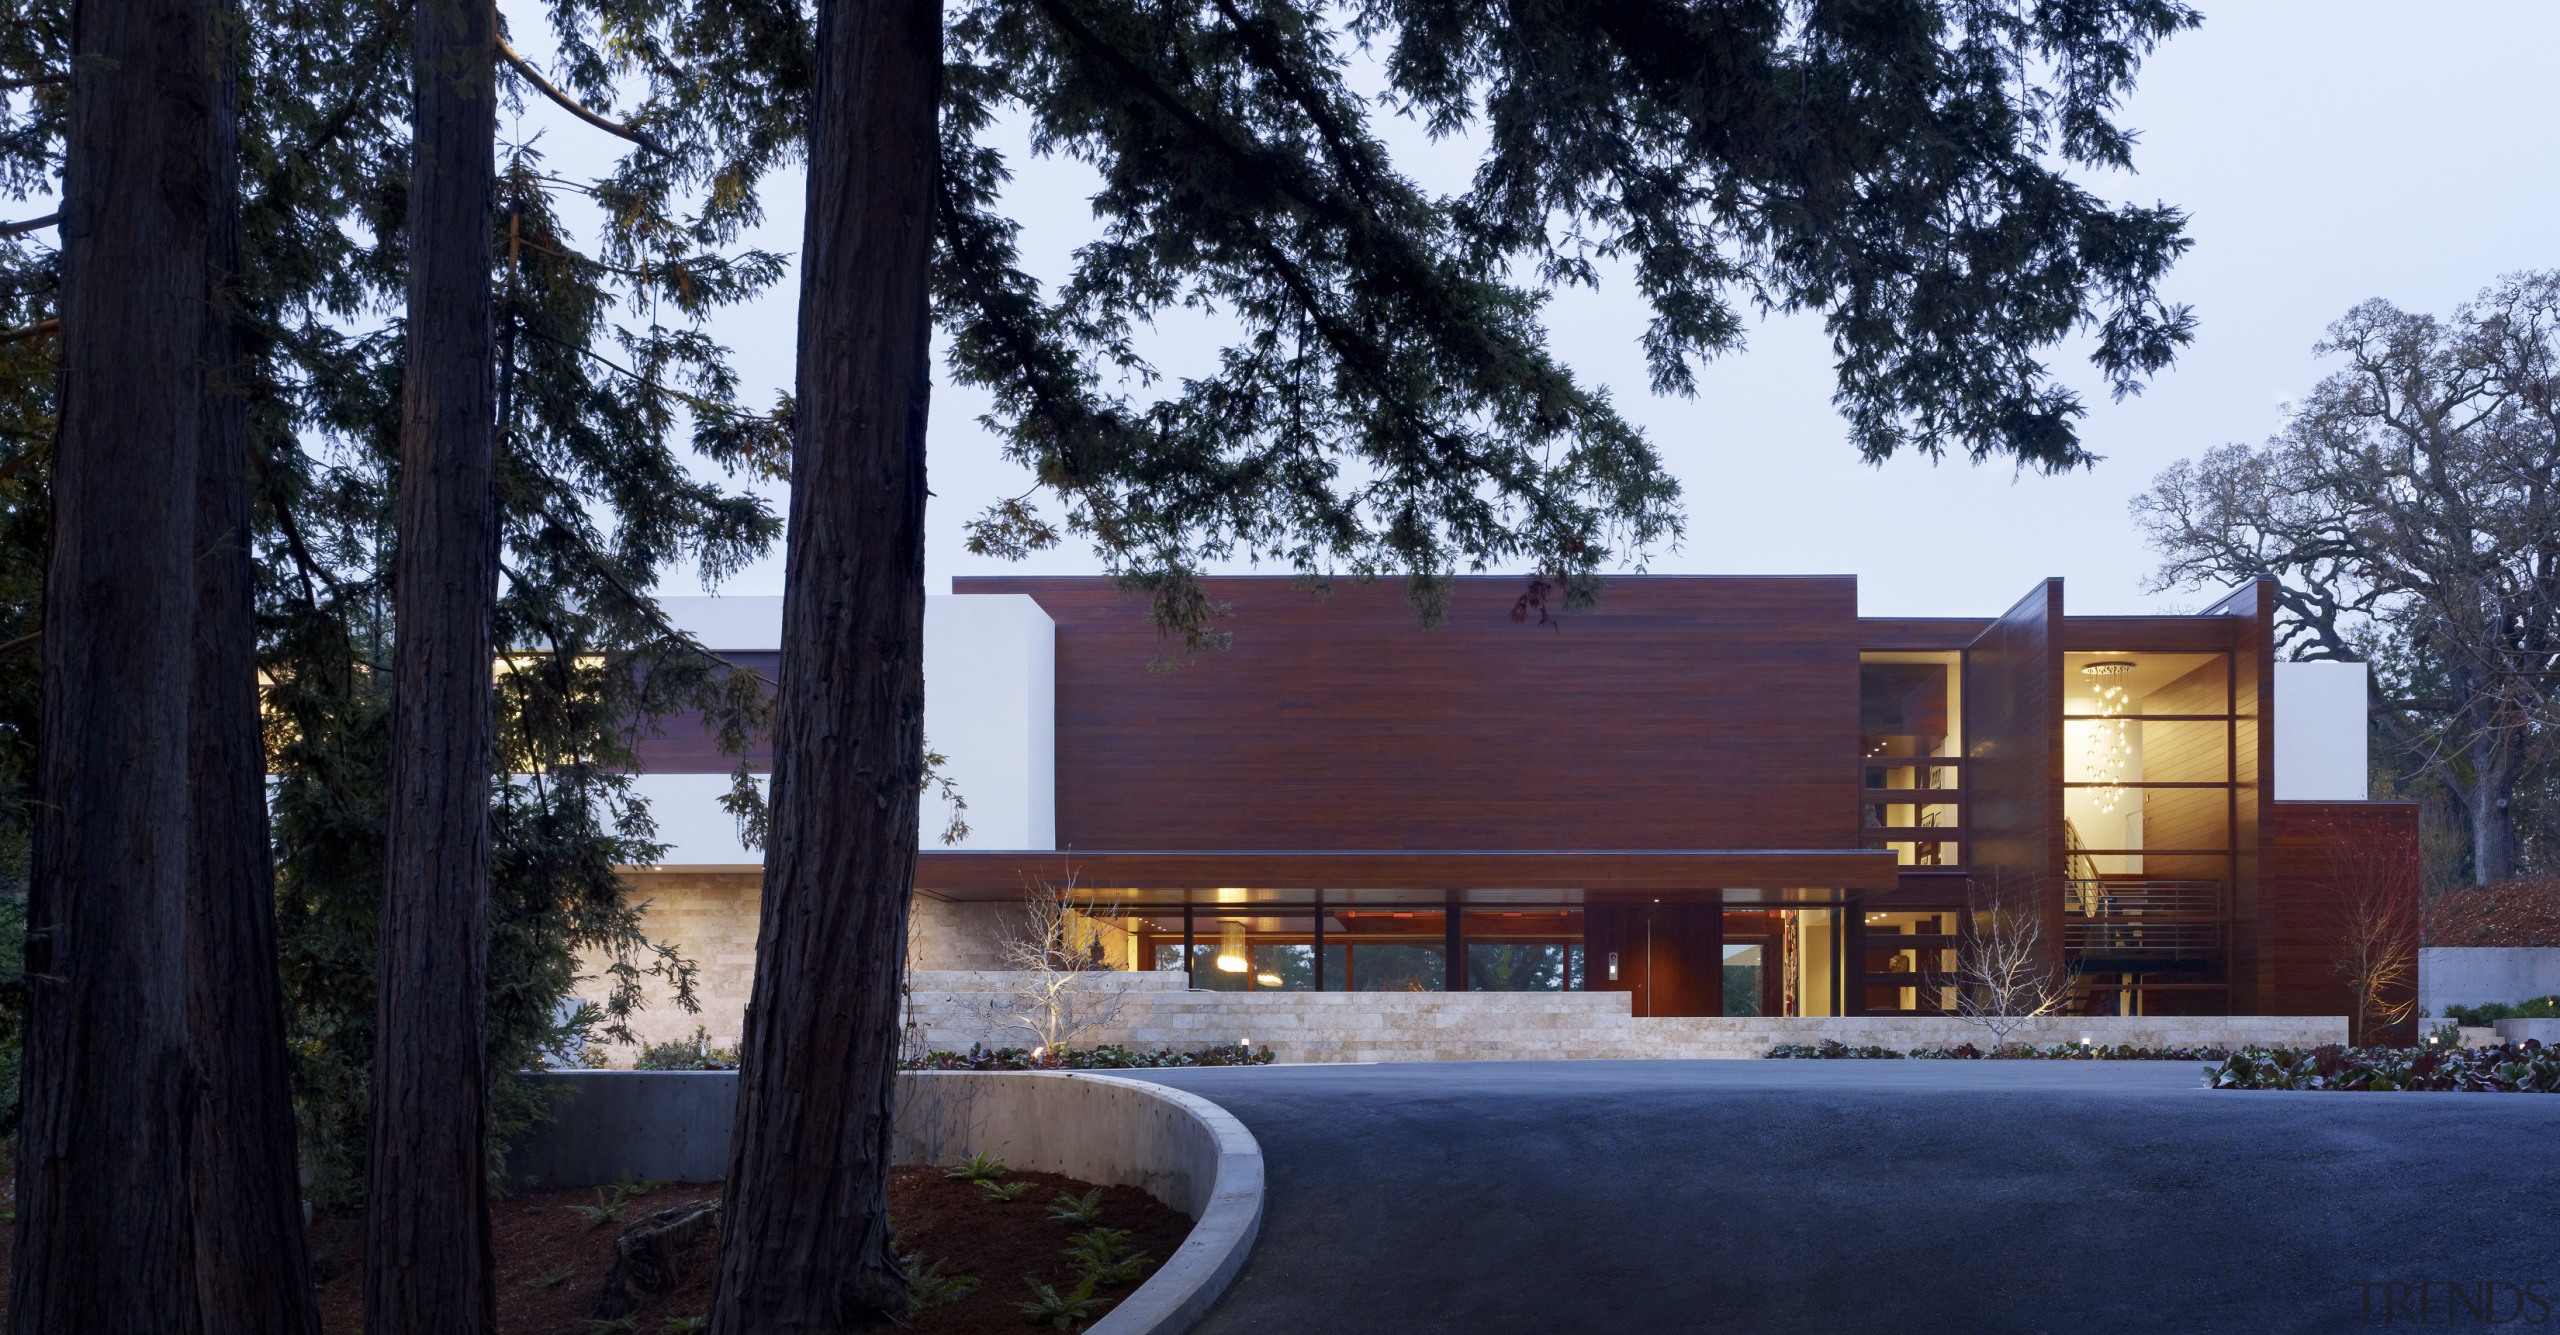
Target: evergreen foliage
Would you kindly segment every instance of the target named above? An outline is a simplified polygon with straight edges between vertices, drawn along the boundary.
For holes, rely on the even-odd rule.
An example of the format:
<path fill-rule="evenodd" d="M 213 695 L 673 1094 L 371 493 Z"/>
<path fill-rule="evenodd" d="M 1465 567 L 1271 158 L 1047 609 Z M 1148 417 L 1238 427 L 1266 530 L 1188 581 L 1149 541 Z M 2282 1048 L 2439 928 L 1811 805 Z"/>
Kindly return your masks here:
<path fill-rule="evenodd" d="M 1833 337 L 1851 440 L 1872 459 L 1907 448 L 2065 469 L 2090 462 L 2043 350 L 2083 332 L 2112 391 L 2130 393 L 2186 339 L 2190 321 L 2154 289 L 2186 242 L 2175 209 L 2112 206 L 2076 182 L 2080 168 L 2125 165 L 2132 140 L 2111 118 L 2143 55 L 2196 16 L 2172 0 L 2099 0 L 2073 5 L 1677 0 L 1497 8 L 1424 0 L 1349 5 L 958 0 L 946 10 L 944 152 L 934 296 L 956 378 L 994 391 L 1001 446 L 1060 501 L 1054 520 L 1027 497 L 994 506 L 972 529 L 977 550 L 1014 555 L 1080 535 L 1189 648 L 1220 642 L 1197 570 L 1243 556 L 1323 577 L 1404 576 L 1427 616 L 1445 574 L 1504 565 L 1554 576 L 1570 601 L 1681 534 L 1677 489 L 1648 442 L 1546 346 L 1543 293 L 1623 261 L 1656 313 L 1644 337 L 1657 391 L 1690 393 L 1700 360 L 1739 347 L 1747 311 L 1819 310 Z M 773 287 L 785 258 L 740 245 L 767 176 L 797 155 L 811 86 L 812 18 L 794 3 L 554 0 L 552 82 L 637 140 L 601 180 L 563 180 L 534 143 L 504 145 L 490 259 L 499 290 L 502 679 L 490 1005 L 494 1069 L 509 1071 L 559 1043 L 578 951 L 609 961 L 597 1017 L 618 1025 L 653 975 L 684 992 L 690 965 L 646 938 L 614 866 L 652 860 L 654 827 L 619 769 L 637 721 L 702 708 L 740 750 L 764 724 L 761 688 L 667 626 L 645 594 L 680 569 L 712 582 L 769 549 L 779 524 L 749 492 L 696 478 L 688 456 L 753 480 L 786 475 L 792 405 L 749 406 L 703 318 Z M 245 376 L 252 396 L 284 974 L 306 1141 L 325 1200 L 359 1179 L 382 816 L 408 95 L 406 7 L 251 0 L 241 5 Z M 0 867 L 22 895 L 40 572 L 53 398 L 50 233 L 0 236 Z M 68 3 L 9 0 L 0 9 L 0 198 L 39 199 L 59 176 Z M 1023 122 L 1035 149 L 1091 164 L 1106 232 L 1053 291 L 1024 272 L 993 132 Z M 1484 147 L 1473 187 L 1441 198 L 1398 170 L 1371 124 L 1401 114 Z M 1184 305 L 1221 313 L 1239 330 L 1209 373 L 1168 385 L 1137 349 L 1150 319 Z M 595 202 L 603 230 L 571 237 L 558 208 L 568 192 Z M 737 811 L 759 810 L 742 766 Z"/>

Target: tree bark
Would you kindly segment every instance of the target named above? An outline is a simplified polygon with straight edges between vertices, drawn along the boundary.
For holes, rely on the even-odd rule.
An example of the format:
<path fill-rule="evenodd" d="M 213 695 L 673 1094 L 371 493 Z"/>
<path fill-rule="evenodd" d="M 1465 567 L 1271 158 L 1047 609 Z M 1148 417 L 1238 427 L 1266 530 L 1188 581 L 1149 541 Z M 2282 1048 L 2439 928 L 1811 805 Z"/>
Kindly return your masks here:
<path fill-rule="evenodd" d="M 2490 885 L 2514 878 L 2518 867 L 2518 841 L 2512 801 L 2523 770 L 2508 736 L 2483 729 L 2476 733 L 2469 750 L 2472 779 L 2466 797 L 2471 825 L 2475 885 Z"/>
<path fill-rule="evenodd" d="M 303 1216 L 277 955 L 258 669 L 249 470 L 248 375 L 235 288 L 240 263 L 236 11 L 226 10 L 224 60 L 209 157 L 214 200 L 208 266 L 212 298 L 206 309 L 203 440 L 195 478 L 194 667 L 188 741 L 192 793 L 187 910 L 188 1026 L 199 1099 L 190 1153 L 196 1331 L 204 1335 L 319 1335 Z"/>
<path fill-rule="evenodd" d="M 364 1329 L 371 1335 L 483 1335 L 494 1327 L 494 1290 L 486 1195 L 485 916 L 489 885 L 493 606 L 496 577 L 491 265 L 495 108 L 493 9 L 484 0 L 421 0 L 416 11 L 407 339 L 400 439 L 391 774 L 382 908 L 367 1190 Z"/>
<path fill-rule="evenodd" d="M 72 87 L 63 186 L 60 312 L 62 380 L 47 580 L 35 846 L 26 949 L 27 990 L 12 1330 L 144 1335 L 181 1328 L 187 1312 L 189 1081 L 185 974 L 192 562 L 212 192 L 208 181 L 216 68 L 212 0 L 80 0 L 72 17 Z"/>
<path fill-rule="evenodd" d="M 721 1335 L 790 1335 L 867 1329 L 906 1311 L 905 1287 L 890 1248 L 886 1196 L 905 926 L 917 847 L 921 746 L 925 438 L 930 380 L 932 209 L 939 169 L 936 114 L 942 63 L 938 0 L 821 0 L 801 290 L 797 415 L 770 824 L 757 970 L 742 1042 L 743 1068 L 723 1217 L 724 1249 L 710 1328 Z"/>

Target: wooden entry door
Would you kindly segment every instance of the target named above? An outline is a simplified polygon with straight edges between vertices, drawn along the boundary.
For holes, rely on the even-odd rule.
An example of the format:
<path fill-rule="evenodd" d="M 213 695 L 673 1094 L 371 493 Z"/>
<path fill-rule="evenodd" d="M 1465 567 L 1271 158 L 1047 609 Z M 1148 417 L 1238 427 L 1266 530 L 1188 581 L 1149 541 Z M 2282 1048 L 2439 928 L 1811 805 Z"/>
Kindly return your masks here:
<path fill-rule="evenodd" d="M 1638 1017 L 1718 1016 L 1722 1014 L 1721 904 L 1666 904 L 1642 901 L 1633 903 L 1589 903 L 1585 907 L 1586 990 L 1632 992 L 1632 1011 Z M 1608 961 L 1613 953 L 1618 961 L 1618 979 L 1608 978 Z"/>

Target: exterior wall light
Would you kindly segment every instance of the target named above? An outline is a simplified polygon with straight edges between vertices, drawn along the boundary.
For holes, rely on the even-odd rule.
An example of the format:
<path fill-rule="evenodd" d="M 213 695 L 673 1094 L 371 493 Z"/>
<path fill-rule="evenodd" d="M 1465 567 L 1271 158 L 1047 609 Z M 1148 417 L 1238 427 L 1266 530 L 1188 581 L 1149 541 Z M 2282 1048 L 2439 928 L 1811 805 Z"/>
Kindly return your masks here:
<path fill-rule="evenodd" d="M 1219 971 L 1231 973 L 1246 973 L 1250 969 L 1244 924 L 1236 921 L 1222 922 L 1220 942 L 1214 965 Z"/>
<path fill-rule="evenodd" d="M 1606 967 L 1608 980 L 1614 982 L 1619 980 L 1619 952 L 1612 951 L 1607 953 L 1607 960 Z"/>

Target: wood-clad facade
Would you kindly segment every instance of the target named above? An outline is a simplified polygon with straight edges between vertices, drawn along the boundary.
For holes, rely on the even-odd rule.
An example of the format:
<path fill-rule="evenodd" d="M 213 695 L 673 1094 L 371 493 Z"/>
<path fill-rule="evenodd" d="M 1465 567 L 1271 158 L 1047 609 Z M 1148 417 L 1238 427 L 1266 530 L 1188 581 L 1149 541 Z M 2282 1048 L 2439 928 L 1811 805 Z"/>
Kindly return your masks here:
<path fill-rule="evenodd" d="M 1851 577 L 1614 577 L 1591 608 L 1537 608 L 1520 577 L 1455 580 L 1439 624 L 1425 626 L 1399 587 L 1250 577 L 1206 581 L 1232 645 L 1183 658 L 1150 625 L 1145 604 L 1103 578 L 960 579 L 955 594 L 1028 597 L 1054 625 L 1054 848 L 924 851 L 918 892 L 954 901 L 1002 901 L 1048 885 L 1109 903 L 1128 968 L 1185 970 L 1199 987 L 1346 990 L 1529 988 L 1630 991 L 1639 1015 L 1932 1013 L 1950 997 L 1948 972 L 1994 900 L 2031 905 L 2046 948 L 2088 1014 L 2327 1014 L 2340 1010 L 2322 906 L 2341 892 L 2329 832 L 2373 804 L 2276 802 L 2272 596 L 2252 585 L 2197 616 L 2070 617 L 2061 580 L 2042 580 L 1997 618 L 1860 618 Z M 725 772 L 734 762 L 679 723 L 638 745 L 643 770 Z M 2391 854 L 2415 826 L 2389 815 L 2354 836 Z"/>

